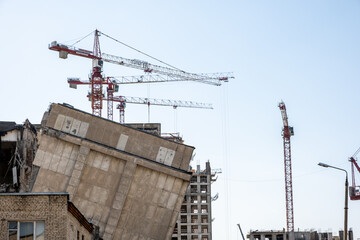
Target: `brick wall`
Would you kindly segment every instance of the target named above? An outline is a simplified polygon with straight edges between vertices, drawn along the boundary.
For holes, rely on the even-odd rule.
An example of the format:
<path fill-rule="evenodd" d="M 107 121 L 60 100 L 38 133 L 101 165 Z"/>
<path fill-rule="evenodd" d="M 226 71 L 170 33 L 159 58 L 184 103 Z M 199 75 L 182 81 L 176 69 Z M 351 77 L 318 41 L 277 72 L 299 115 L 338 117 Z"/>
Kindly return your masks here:
<path fill-rule="evenodd" d="M 65 240 L 70 239 L 69 226 L 74 225 L 74 230 L 79 229 L 84 236 L 86 240 L 90 240 L 92 235 L 81 226 L 77 219 L 73 217 L 71 213 L 68 212 L 68 193 L 54 193 L 46 194 L 41 193 L 37 194 L 0 194 L 0 239 L 8 239 L 8 221 L 45 221 L 45 239 L 50 240 Z M 76 235 L 74 235 L 74 239 L 76 239 Z"/>
<path fill-rule="evenodd" d="M 77 232 L 79 232 L 79 238 L 80 240 L 82 239 L 82 235 L 84 236 L 84 240 L 91 240 L 92 238 L 92 234 L 80 224 L 78 220 L 71 214 L 68 214 L 68 236 L 67 240 L 76 240 L 77 238 Z"/>

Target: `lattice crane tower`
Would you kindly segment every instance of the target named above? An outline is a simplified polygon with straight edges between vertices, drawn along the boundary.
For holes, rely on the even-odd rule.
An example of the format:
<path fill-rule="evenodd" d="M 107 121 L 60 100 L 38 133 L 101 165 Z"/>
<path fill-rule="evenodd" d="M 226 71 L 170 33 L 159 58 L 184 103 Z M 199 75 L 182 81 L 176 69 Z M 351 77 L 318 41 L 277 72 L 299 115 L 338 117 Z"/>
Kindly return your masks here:
<path fill-rule="evenodd" d="M 281 112 L 283 123 L 283 127 L 282 134 L 283 138 L 284 156 L 285 179 L 285 183 L 286 205 L 286 212 L 287 226 L 287 230 L 289 233 L 294 232 L 294 224 L 293 203 L 293 199 L 292 176 L 291 153 L 290 137 L 294 135 L 293 127 L 288 126 L 288 119 L 285 105 L 283 101 L 281 101 L 278 106 Z"/>

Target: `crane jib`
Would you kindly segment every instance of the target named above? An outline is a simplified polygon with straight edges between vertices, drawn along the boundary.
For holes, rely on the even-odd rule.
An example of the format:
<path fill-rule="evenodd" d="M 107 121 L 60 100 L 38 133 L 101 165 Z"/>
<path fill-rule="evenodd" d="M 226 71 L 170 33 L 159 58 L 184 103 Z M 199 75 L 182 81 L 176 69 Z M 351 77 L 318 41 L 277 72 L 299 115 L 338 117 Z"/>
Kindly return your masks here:
<path fill-rule="evenodd" d="M 113 120 L 113 102 L 119 102 L 124 105 L 120 108 L 120 123 L 124 123 L 124 112 L 125 102 L 129 103 L 165 106 L 196 108 L 203 108 L 212 109 L 212 105 L 208 104 L 185 101 L 177 101 L 160 99 L 128 98 L 112 95 L 119 90 L 119 84 L 168 82 L 185 81 L 193 81 L 218 86 L 234 77 L 232 73 L 222 73 L 200 74 L 186 72 L 163 62 L 157 59 L 152 58 L 168 66 L 166 67 L 152 64 L 148 62 L 137 59 L 129 59 L 100 52 L 100 44 L 99 40 L 100 32 L 95 29 L 95 36 L 94 40 L 93 51 L 79 48 L 73 46 L 85 38 L 83 38 L 72 45 L 61 44 L 56 41 L 51 42 L 48 47 L 51 50 L 59 52 L 59 57 L 66 60 L 69 54 L 92 59 L 92 71 L 88 81 L 83 81 L 78 78 L 69 78 L 68 81 L 70 88 L 77 88 L 77 85 L 91 85 L 91 91 L 87 96 L 91 102 L 92 113 L 100 117 L 103 106 L 102 101 L 108 101 L 107 108 L 108 119 Z M 103 61 L 136 69 L 142 70 L 148 74 L 142 76 L 120 77 L 122 78 L 106 77 L 103 74 Z M 103 90 L 103 85 L 107 85 L 107 96 L 105 97 Z M 153 74 L 158 72 L 158 75 Z M 148 57 L 152 57 L 146 54 Z"/>

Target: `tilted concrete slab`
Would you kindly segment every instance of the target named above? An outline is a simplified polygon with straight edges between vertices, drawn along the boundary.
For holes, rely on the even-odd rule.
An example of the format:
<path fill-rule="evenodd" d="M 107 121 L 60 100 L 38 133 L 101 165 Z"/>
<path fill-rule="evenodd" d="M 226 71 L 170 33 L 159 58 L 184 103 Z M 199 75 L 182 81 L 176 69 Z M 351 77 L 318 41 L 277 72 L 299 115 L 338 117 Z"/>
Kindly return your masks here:
<path fill-rule="evenodd" d="M 100 226 L 101 236 L 105 239 L 140 239 L 157 240 L 170 239 L 191 175 L 188 171 L 189 165 L 194 148 L 180 143 L 170 141 L 154 135 L 141 131 L 59 104 L 52 104 L 49 111 L 45 114 L 42 122 L 43 126 L 39 139 L 39 147 L 33 164 L 40 167 L 32 192 L 69 192 L 71 200 L 88 219 Z"/>

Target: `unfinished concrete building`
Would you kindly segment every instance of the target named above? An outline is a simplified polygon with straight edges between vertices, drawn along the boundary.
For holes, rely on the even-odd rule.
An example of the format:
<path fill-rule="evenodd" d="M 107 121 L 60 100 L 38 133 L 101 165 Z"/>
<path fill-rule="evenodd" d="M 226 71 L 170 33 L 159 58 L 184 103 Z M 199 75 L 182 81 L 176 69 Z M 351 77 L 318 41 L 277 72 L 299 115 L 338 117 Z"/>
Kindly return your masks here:
<path fill-rule="evenodd" d="M 284 230 L 280 231 L 276 230 L 268 231 L 250 231 L 250 233 L 246 237 L 250 240 L 285 240 L 289 239 L 289 233 Z M 320 232 L 312 230 L 308 231 L 301 231 L 297 230 L 299 231 L 294 231 L 294 239 L 297 240 L 332 240 L 339 239 L 339 237 L 337 236 L 333 236 L 331 232 Z M 350 228 L 349 232 L 349 236 L 348 240 L 353 240 L 352 230 Z M 339 235 L 342 240 L 342 238 L 343 232 L 339 230 Z"/>
<path fill-rule="evenodd" d="M 200 170 L 200 165 L 197 165 L 197 169 L 193 171 L 193 173 L 190 184 L 186 192 L 179 216 L 174 229 L 172 237 L 172 240 L 212 240 L 212 227 L 211 204 L 212 200 L 211 193 L 211 184 L 214 180 L 214 175 L 211 170 L 210 163 L 207 161 L 205 170 Z"/>
<path fill-rule="evenodd" d="M 70 199 L 84 215 L 88 219 L 94 224 L 100 227 L 100 236 L 104 239 L 138 239 L 159 240 L 170 239 L 187 188 L 191 177 L 189 170 L 189 164 L 194 148 L 183 144 L 165 139 L 161 137 L 82 112 L 66 105 L 52 104 L 43 117 L 41 132 L 39 136 L 39 147 L 33 164 L 39 169 L 32 192 L 68 192 Z"/>
<path fill-rule="evenodd" d="M 74 205 L 70 202 L 68 193 L 0 193 L 0 239 L 16 240 L 20 239 L 33 240 L 33 239 L 40 240 L 72 240 L 77 239 L 86 240 L 90 240 L 94 239 L 93 232 L 93 227 Z"/>

